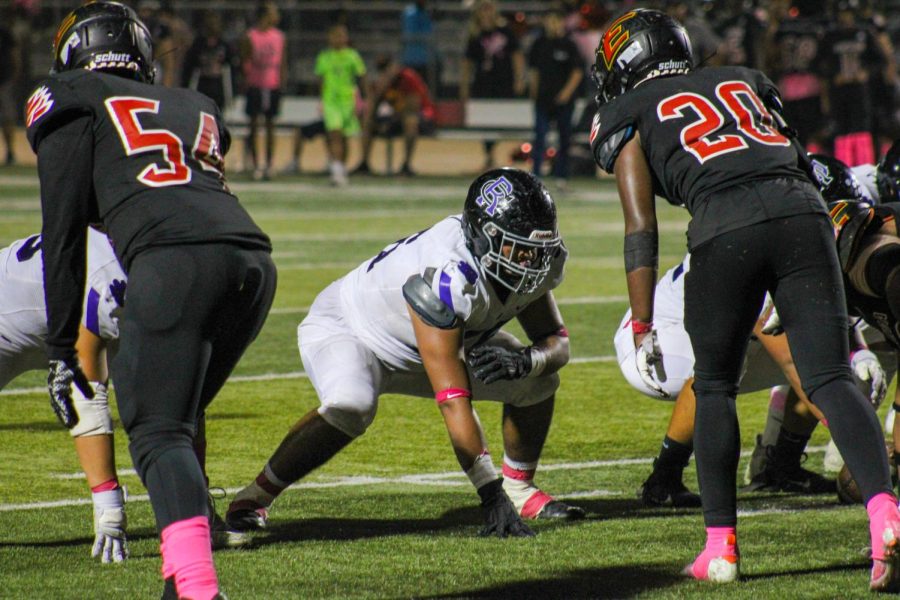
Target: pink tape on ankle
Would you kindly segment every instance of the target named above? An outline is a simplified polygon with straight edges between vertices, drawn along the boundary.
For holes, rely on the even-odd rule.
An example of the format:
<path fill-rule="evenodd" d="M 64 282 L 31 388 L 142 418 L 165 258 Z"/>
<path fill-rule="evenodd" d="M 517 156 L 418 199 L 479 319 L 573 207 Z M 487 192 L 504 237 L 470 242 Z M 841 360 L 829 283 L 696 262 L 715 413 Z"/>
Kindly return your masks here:
<path fill-rule="evenodd" d="M 198 516 L 172 523 L 161 531 L 161 551 L 163 559 L 163 578 L 174 576 L 178 595 L 196 600 L 210 600 L 218 593 L 217 578 L 212 558 L 209 523 L 208 518 L 204 516 Z"/>
<path fill-rule="evenodd" d="M 97 493 L 114 490 L 119 487 L 119 483 L 116 477 L 109 480 L 91 488 L 92 493 Z"/>
<path fill-rule="evenodd" d="M 720 552 L 723 546 L 736 546 L 736 529 L 733 527 L 706 527 L 707 537 L 706 548 L 709 549 L 713 548 Z"/>
<path fill-rule="evenodd" d="M 551 496 L 540 490 L 539 490 L 530 496 L 523 506 L 520 514 L 522 518 L 531 519 L 536 518 L 545 505 L 554 500 Z"/>
<path fill-rule="evenodd" d="M 534 479 L 536 469 L 525 470 L 517 469 L 504 462 L 502 466 L 502 473 L 504 478 L 520 481 L 530 481 Z"/>

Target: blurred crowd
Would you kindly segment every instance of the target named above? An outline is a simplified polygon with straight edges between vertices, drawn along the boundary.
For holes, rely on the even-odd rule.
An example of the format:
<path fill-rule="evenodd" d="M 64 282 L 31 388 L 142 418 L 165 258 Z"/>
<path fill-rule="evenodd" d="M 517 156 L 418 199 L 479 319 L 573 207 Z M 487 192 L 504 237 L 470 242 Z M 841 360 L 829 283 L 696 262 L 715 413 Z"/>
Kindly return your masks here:
<path fill-rule="evenodd" d="M 682 22 L 690 34 L 698 64 L 750 66 L 762 70 L 781 88 L 788 120 L 810 151 L 830 153 L 851 165 L 874 162 L 900 134 L 900 82 L 897 75 L 900 0 L 567 0 L 527 3 L 527 12 L 519 9 L 522 3 L 487 0 L 423 0 L 381 3 L 394 12 L 391 40 L 365 19 L 376 13 L 349 8 L 325 9 L 321 2 L 304 9 L 304 1 L 254 3 L 242 10 L 186 1 L 134 0 L 133 4 L 155 37 L 159 84 L 197 88 L 226 109 L 241 96 L 248 123 L 247 169 L 260 178 L 271 177 L 274 132 L 282 109 L 281 94 L 320 96 L 322 118 L 297 128 L 291 170 L 299 170 L 303 142 L 319 135 L 326 137 L 331 178 L 339 185 L 347 180 L 347 139 L 361 133 L 361 160 L 356 170 L 367 173 L 373 136 L 403 136 L 405 155 L 400 172 L 411 176 L 416 137 L 437 127 L 462 126 L 469 99 L 521 98 L 534 102 L 533 140 L 526 146 L 536 173 L 546 169 L 562 180 L 569 176 L 568 144 L 589 127 L 593 89 L 590 76 L 595 50 L 605 26 L 621 11 L 638 6 L 663 9 Z M 21 101 L 34 80 L 46 71 L 50 53 L 33 41 L 50 39 L 59 12 L 71 7 L 60 0 L 0 0 L 0 121 L 7 165 L 15 162 L 11 140 Z M 485 136 L 484 166 L 494 165 L 494 141 Z M 546 134 L 554 127 L 556 148 L 547 149 Z M 544 156 L 556 157 L 546 166 Z"/>

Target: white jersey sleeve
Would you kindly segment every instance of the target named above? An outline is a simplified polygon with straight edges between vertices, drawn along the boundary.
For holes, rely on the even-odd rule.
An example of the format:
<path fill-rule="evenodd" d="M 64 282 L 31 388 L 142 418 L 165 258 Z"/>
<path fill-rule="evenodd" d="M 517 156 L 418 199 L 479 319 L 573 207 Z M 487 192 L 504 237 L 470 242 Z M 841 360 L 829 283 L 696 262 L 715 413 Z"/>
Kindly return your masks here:
<path fill-rule="evenodd" d="M 472 314 L 477 292 L 475 285 L 478 279 L 478 274 L 470 264 L 464 260 L 451 260 L 443 265 L 442 269 L 427 268 L 422 275 L 430 285 L 433 292 L 462 322 L 466 322 Z"/>
<path fill-rule="evenodd" d="M 83 307 L 82 326 L 104 340 L 118 339 L 118 317 L 123 306 L 127 279 L 117 259 L 107 236 L 93 229 L 88 229 L 88 240 L 87 282 Z"/>

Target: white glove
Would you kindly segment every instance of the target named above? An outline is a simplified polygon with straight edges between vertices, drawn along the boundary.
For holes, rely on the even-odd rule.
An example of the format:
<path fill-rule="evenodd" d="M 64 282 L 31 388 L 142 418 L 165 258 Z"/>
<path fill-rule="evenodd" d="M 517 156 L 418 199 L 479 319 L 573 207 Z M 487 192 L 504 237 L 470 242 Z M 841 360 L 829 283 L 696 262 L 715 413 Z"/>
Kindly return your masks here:
<path fill-rule="evenodd" d="M 636 349 L 636 364 L 639 375 L 647 387 L 665 398 L 671 397 L 669 393 L 662 387 L 661 383 L 667 380 L 663 362 L 663 357 L 658 338 L 657 332 L 654 328 L 650 333 L 646 335 Z"/>
<path fill-rule="evenodd" d="M 855 377 L 863 383 L 867 389 L 870 401 L 877 410 L 886 395 L 888 386 L 886 375 L 875 354 L 866 348 L 853 353 L 850 364 L 852 370 Z"/>
<path fill-rule="evenodd" d="M 108 491 L 93 493 L 95 539 L 92 549 L 92 557 L 101 556 L 101 563 L 122 562 L 127 558 L 129 553 L 127 547 L 126 534 L 127 520 L 125 510 L 125 498 L 124 489 L 120 488 Z"/>
<path fill-rule="evenodd" d="M 771 295 L 767 294 L 762 312 L 763 315 L 771 308 L 771 312 L 767 320 L 761 330 L 762 333 L 768 335 L 776 336 L 784 333 L 784 330 L 781 324 L 780 318 L 772 300 Z"/>

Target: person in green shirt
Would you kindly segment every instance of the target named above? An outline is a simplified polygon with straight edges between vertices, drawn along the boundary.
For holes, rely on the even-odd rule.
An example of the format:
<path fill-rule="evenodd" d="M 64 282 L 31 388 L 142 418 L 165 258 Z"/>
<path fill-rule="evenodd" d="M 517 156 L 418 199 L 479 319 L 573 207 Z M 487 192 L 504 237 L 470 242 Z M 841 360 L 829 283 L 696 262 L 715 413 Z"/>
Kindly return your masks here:
<path fill-rule="evenodd" d="M 319 53 L 316 60 L 315 73 L 320 79 L 323 118 L 328 139 L 329 156 L 329 168 L 332 182 L 336 185 L 346 185 L 347 181 L 346 163 L 348 146 L 346 138 L 359 132 L 360 125 L 355 112 L 356 97 L 355 92 L 357 85 L 362 89 L 365 97 L 365 64 L 357 51 L 349 46 L 349 35 L 345 25 L 339 24 L 331 27 L 328 33 L 328 48 Z"/>

